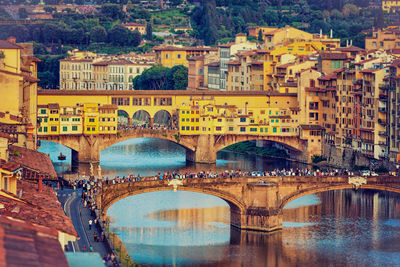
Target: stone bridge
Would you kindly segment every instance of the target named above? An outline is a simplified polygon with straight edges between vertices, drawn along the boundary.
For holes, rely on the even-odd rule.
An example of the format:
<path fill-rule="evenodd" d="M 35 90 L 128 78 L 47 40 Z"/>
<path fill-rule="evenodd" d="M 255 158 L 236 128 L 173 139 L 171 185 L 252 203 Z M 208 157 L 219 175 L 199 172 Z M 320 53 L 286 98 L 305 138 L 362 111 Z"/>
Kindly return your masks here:
<path fill-rule="evenodd" d="M 174 180 L 182 183 L 177 186 L 177 190 L 197 192 L 216 196 L 224 200 L 229 204 L 231 213 L 230 217 L 232 226 L 242 229 L 262 231 L 274 231 L 282 228 L 282 211 L 286 204 L 295 199 L 302 196 L 325 191 L 356 188 L 371 189 L 400 193 L 400 178 L 386 176 L 362 178 L 363 177 L 311 177 L 273 177 L 229 178 L 218 178 L 196 179 Z M 133 195 L 157 191 L 172 190 L 172 186 L 169 186 L 170 180 L 156 180 L 152 181 L 131 182 L 112 185 L 104 185 L 97 199 L 98 203 L 105 215 L 109 207 L 114 203 L 119 200 Z"/>
<path fill-rule="evenodd" d="M 162 139 L 168 140 L 186 148 L 186 157 L 188 161 L 203 163 L 215 163 L 218 151 L 230 145 L 241 142 L 251 140 L 267 140 L 279 143 L 289 148 L 297 158 L 307 160 L 307 141 L 301 139 L 297 136 L 269 136 L 241 134 L 221 135 L 180 135 L 178 130 L 144 129 L 132 129 L 130 130 L 124 130 L 120 131 L 116 134 L 108 134 L 86 135 L 82 134 L 76 135 L 56 135 L 38 136 L 38 139 L 48 141 L 59 143 L 72 149 L 72 160 L 82 162 L 99 162 L 101 151 L 116 143 L 130 139 L 146 137 Z"/>

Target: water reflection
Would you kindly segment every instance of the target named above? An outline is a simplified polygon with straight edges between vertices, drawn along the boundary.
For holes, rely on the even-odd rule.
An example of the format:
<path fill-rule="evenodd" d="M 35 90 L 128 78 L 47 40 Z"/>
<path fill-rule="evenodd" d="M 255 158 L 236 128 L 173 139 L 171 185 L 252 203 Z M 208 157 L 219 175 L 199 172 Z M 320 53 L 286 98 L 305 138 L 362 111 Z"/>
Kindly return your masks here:
<path fill-rule="evenodd" d="M 271 233 L 265 233 L 241 231 L 228 226 L 229 210 L 224 202 L 212 202 L 221 200 L 205 195 L 189 192 L 158 192 L 159 195 L 145 194 L 126 198 L 124 203 L 117 202 L 109 209 L 109 215 L 116 220 L 113 224 L 136 262 L 147 265 L 214 266 L 369 266 L 397 266 L 400 259 L 400 201 L 397 194 L 367 190 L 341 190 L 321 193 L 297 199 L 284 210 L 284 230 Z M 126 207 L 131 207 L 130 212 L 137 215 L 134 220 L 127 219 Z M 143 203 L 149 204 L 143 209 Z"/>
<path fill-rule="evenodd" d="M 159 172 L 178 171 L 182 172 L 209 171 L 222 171 L 227 169 L 256 170 L 271 170 L 275 168 L 281 168 L 298 167 L 298 164 L 284 160 L 276 159 L 269 159 L 257 156 L 237 153 L 224 150 L 218 152 L 216 164 L 195 164 L 186 162 L 186 153 L 184 148 L 172 142 L 166 140 L 149 138 L 139 138 L 125 141 L 114 145 L 102 151 L 100 155 L 100 162 L 103 176 L 107 177 L 124 176 L 131 174 L 145 176 L 154 175 Z M 57 173 L 75 172 L 76 173 L 90 175 L 90 164 L 79 164 L 77 168 L 72 170 L 71 161 L 71 150 L 59 144 L 43 141 L 39 151 L 49 154 L 55 166 Z M 57 158 L 60 152 L 67 156 L 66 161 L 59 161 Z M 97 165 L 93 166 L 97 171 Z"/>

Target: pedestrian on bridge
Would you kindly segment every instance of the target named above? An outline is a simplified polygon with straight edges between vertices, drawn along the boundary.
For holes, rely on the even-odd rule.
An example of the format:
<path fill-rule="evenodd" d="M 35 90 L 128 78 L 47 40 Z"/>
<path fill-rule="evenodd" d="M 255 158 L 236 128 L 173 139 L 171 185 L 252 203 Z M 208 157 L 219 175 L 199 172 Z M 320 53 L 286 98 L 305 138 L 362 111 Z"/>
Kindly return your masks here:
<path fill-rule="evenodd" d="M 89 219 L 88 223 L 89 227 L 89 230 L 91 230 L 92 224 L 93 223 L 92 219 Z"/>

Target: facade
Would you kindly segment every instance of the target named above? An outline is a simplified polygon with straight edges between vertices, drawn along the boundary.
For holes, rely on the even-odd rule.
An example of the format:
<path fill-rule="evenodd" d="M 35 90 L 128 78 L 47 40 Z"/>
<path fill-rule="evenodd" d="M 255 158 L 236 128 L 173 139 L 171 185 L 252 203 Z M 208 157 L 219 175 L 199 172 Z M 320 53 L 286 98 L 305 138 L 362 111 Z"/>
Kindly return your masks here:
<path fill-rule="evenodd" d="M 198 56 L 210 54 L 216 54 L 218 48 L 208 47 L 193 47 L 171 46 L 166 46 L 164 47 L 158 47 L 154 48 L 156 55 L 156 64 L 158 64 L 170 68 L 174 67 L 172 66 L 182 65 L 186 67 L 189 65 L 188 58 L 195 56 Z"/>
<path fill-rule="evenodd" d="M 0 79 L 1 83 L 0 90 L 0 94 L 2 98 L 0 105 L 0 132 L 4 131 L 9 133 L 13 132 L 19 138 L 14 138 L 13 142 L 18 145 L 31 148 L 35 148 L 34 135 L 36 131 L 36 120 L 37 81 L 37 63 L 41 61 L 33 56 L 33 44 L 27 43 L 17 43 L 15 38 L 11 37 L 6 40 L 0 40 Z"/>
<path fill-rule="evenodd" d="M 82 57 L 88 53 L 60 60 L 60 89 L 65 90 L 133 90 L 133 80 L 136 76 L 140 75 L 147 69 L 154 65 L 154 61 L 132 57 L 132 60 L 126 59 L 129 56 L 119 58 L 101 57 L 92 57 L 92 55 L 86 57 Z"/>
<path fill-rule="evenodd" d="M 399 27 L 393 27 L 389 28 L 390 27 L 383 29 L 375 29 L 377 30 L 372 32 L 372 37 L 366 37 L 365 42 L 365 49 L 368 50 L 385 49 L 383 50 L 399 49 L 400 47 L 400 31 Z M 394 2 L 400 6 L 400 1 L 385 1 L 388 2 Z"/>
<path fill-rule="evenodd" d="M 398 0 L 382 0 L 382 10 L 389 13 L 398 11 L 399 9 L 400 11 L 400 1 Z"/>
<path fill-rule="evenodd" d="M 88 135 L 93 134 L 116 134 L 117 130 L 118 119 L 117 106 L 115 105 L 101 105 L 93 103 L 86 103 L 81 105 L 69 106 L 60 106 L 56 103 L 52 104 L 38 105 L 38 118 L 40 125 L 38 131 L 38 135 L 42 136 L 57 135 L 79 135 L 84 134 Z"/>
<path fill-rule="evenodd" d="M 143 35 L 146 34 L 146 25 L 144 24 L 135 23 L 131 22 L 133 23 L 129 23 L 121 24 L 126 28 L 127 28 L 131 31 L 137 31 L 141 34 Z"/>

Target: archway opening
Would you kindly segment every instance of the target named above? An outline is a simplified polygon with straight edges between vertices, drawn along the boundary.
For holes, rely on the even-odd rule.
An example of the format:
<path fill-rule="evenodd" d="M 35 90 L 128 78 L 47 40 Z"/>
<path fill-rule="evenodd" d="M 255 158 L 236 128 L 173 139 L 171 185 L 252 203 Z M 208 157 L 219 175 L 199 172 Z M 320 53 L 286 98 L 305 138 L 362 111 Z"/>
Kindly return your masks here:
<path fill-rule="evenodd" d="M 155 125 L 164 126 L 171 126 L 172 121 L 171 114 L 167 111 L 163 110 L 159 110 L 161 111 L 157 111 L 154 116 L 154 123 Z"/>
<path fill-rule="evenodd" d="M 129 115 L 126 111 L 122 110 L 118 110 L 118 119 L 117 117 L 118 122 L 118 126 L 130 126 L 132 123 L 132 121 Z"/>
<path fill-rule="evenodd" d="M 116 143 L 100 152 L 100 162 L 104 176 L 112 178 L 116 176 L 126 176 L 131 174 L 145 176 L 155 175 L 159 172 L 170 172 L 174 170 L 179 170 L 186 167 L 186 148 L 181 145 L 166 139 L 145 137 L 141 138 L 134 138 Z"/>
<path fill-rule="evenodd" d="M 78 162 L 78 152 L 75 150 L 61 144 L 52 141 L 40 140 L 40 146 L 38 151 L 48 155 L 50 158 L 57 173 L 60 174 L 68 171 L 72 171 L 73 167 L 77 166 Z"/>
<path fill-rule="evenodd" d="M 152 123 L 150 114 L 147 111 L 143 110 L 138 110 L 133 114 L 132 121 L 133 125 L 147 127 L 149 127 Z"/>
<path fill-rule="evenodd" d="M 182 191 L 167 191 L 142 193 L 124 198 L 114 203 L 107 211 L 111 230 L 115 230 L 128 249 L 135 263 L 150 265 L 162 264 L 167 265 L 195 262 L 208 262 L 218 260 L 227 256 L 226 245 L 230 240 L 230 208 L 224 200 L 214 196 L 202 193 Z M 138 249 L 139 246 L 146 246 L 146 250 Z M 178 249 L 179 253 L 169 253 Z M 210 249 L 214 253 L 207 253 Z"/>
<path fill-rule="evenodd" d="M 269 140 L 247 140 L 240 142 L 232 142 L 231 145 L 225 146 L 221 146 L 222 148 L 217 153 L 217 165 L 223 164 L 227 166 L 228 169 L 237 169 L 257 171 L 271 171 L 275 169 L 300 168 L 306 168 L 307 165 L 290 160 L 292 158 L 297 158 L 299 154 L 297 150 L 285 144 Z M 241 166 L 237 166 L 236 162 L 241 162 Z"/>

